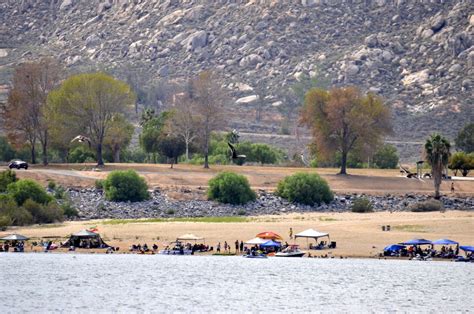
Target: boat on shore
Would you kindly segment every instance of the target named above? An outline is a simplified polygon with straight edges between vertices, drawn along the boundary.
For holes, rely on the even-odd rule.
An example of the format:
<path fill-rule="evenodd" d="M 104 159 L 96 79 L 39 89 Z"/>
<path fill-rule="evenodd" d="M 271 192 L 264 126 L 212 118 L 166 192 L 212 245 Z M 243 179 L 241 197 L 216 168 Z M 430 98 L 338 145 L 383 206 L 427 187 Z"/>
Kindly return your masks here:
<path fill-rule="evenodd" d="M 253 254 L 249 254 L 247 255 L 243 255 L 244 258 L 261 258 L 266 259 L 267 257 L 267 256 L 263 254 L 251 255 Z"/>
<path fill-rule="evenodd" d="M 163 255 L 192 255 L 192 250 L 184 249 L 166 249 L 158 251 L 158 254 Z"/>
<path fill-rule="evenodd" d="M 275 257 L 302 257 L 307 253 L 305 252 L 300 250 L 298 245 L 291 245 L 282 250 L 282 251 L 275 254 Z"/>

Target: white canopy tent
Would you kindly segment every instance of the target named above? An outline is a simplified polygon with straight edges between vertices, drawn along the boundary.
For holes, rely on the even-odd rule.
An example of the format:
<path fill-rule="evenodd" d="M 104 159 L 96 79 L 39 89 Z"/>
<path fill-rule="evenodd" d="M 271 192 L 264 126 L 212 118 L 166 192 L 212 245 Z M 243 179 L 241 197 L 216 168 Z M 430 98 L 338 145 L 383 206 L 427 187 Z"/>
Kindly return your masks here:
<path fill-rule="evenodd" d="M 269 241 L 268 239 L 264 239 L 256 237 L 256 238 L 246 241 L 245 244 L 252 245 L 260 245 L 265 243 Z"/>
<path fill-rule="evenodd" d="M 300 237 L 301 238 L 307 238 L 305 239 L 311 238 L 315 239 L 317 241 L 318 238 L 324 237 L 328 237 L 328 241 L 331 242 L 329 234 L 327 233 L 320 232 L 313 229 L 308 229 L 306 230 L 301 232 L 297 234 L 295 234 L 295 239 Z"/>
<path fill-rule="evenodd" d="M 0 240 L 5 241 L 25 241 L 29 239 L 29 238 L 19 234 L 13 234 L 0 238 Z"/>
<path fill-rule="evenodd" d="M 202 237 L 197 236 L 193 234 L 186 234 L 179 236 L 177 239 L 177 241 L 193 241 L 204 240 L 204 238 Z"/>

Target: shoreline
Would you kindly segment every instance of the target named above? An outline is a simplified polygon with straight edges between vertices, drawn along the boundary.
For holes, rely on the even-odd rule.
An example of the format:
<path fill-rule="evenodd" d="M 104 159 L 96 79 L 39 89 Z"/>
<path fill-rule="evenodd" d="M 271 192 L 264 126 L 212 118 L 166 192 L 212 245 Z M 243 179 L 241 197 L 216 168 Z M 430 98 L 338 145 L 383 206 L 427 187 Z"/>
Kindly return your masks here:
<path fill-rule="evenodd" d="M 219 241 L 222 247 L 225 241 L 230 244 L 232 253 L 235 251 L 234 241 L 247 241 L 255 237 L 257 233 L 270 230 L 279 234 L 289 243 L 296 242 L 304 252 L 313 240 L 290 240 L 288 233 L 290 227 L 297 233 L 310 228 L 329 233 L 331 240 L 337 243 L 336 249 L 312 250 L 311 254 L 350 258 L 377 258 L 385 246 L 415 238 L 425 238 L 431 240 L 446 238 L 458 241 L 462 245 L 474 245 L 474 211 L 447 211 L 443 212 L 415 213 L 411 212 L 380 212 L 359 214 L 346 212 L 340 213 L 312 213 L 258 216 L 247 221 L 235 222 L 195 222 L 191 221 L 151 222 L 141 220 L 111 224 L 106 220 L 75 221 L 52 225 L 39 225 L 24 227 L 14 227 L 0 234 L 2 236 L 12 233 L 22 234 L 32 239 L 24 248 L 29 251 L 31 242 L 43 239 L 51 240 L 58 244 L 65 241 L 67 236 L 83 229 L 97 228 L 100 235 L 107 244 L 121 249 L 116 254 L 128 253 L 129 247 L 133 244 L 147 244 L 150 248 L 155 242 L 160 249 L 172 242 L 180 235 L 191 233 L 204 237 L 204 243 L 215 248 Z M 382 231 L 381 226 L 391 225 L 391 231 Z M 210 253 L 198 253 L 198 255 L 209 255 Z"/>

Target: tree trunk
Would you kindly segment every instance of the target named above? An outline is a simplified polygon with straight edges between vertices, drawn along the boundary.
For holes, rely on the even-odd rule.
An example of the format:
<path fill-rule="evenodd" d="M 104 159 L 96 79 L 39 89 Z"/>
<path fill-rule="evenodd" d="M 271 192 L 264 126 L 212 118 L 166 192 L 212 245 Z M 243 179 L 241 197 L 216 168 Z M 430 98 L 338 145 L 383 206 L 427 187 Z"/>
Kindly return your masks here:
<path fill-rule="evenodd" d="M 36 164 L 36 154 L 35 145 L 33 144 L 31 144 L 31 162 L 32 164 Z"/>
<path fill-rule="evenodd" d="M 343 151 L 341 155 L 341 168 L 339 174 L 347 175 L 346 169 L 347 159 L 347 152 L 345 152 Z"/>
<path fill-rule="evenodd" d="M 120 149 L 118 148 L 116 148 L 113 153 L 114 163 L 120 163 Z"/>
<path fill-rule="evenodd" d="M 44 133 L 44 137 L 42 143 L 42 150 L 43 164 L 44 166 L 48 165 L 48 155 L 47 151 L 48 141 L 48 133 L 45 129 Z"/>
<path fill-rule="evenodd" d="M 432 169 L 434 182 L 435 194 L 435 199 L 439 200 L 440 198 L 440 187 L 442 180 L 442 168 L 440 167 L 433 166 Z"/>
<path fill-rule="evenodd" d="M 208 135 L 206 131 L 205 145 L 204 154 L 204 159 L 205 159 L 204 163 L 204 167 L 205 169 L 209 169 L 208 157 L 209 153 L 209 133 Z"/>
<path fill-rule="evenodd" d="M 189 142 L 187 141 L 185 141 L 185 154 L 186 162 L 190 161 L 189 160 Z"/>
<path fill-rule="evenodd" d="M 97 146 L 97 166 L 104 166 L 104 163 L 102 153 L 102 145 L 100 142 Z"/>

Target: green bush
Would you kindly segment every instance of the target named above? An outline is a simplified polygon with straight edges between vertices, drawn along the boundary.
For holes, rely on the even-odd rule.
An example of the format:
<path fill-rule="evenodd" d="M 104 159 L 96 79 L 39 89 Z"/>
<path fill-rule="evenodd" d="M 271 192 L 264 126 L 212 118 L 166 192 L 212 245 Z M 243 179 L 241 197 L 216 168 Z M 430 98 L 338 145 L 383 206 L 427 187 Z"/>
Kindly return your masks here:
<path fill-rule="evenodd" d="M 221 172 L 209 181 L 208 198 L 222 203 L 237 204 L 244 204 L 251 201 L 255 200 L 256 196 L 255 192 L 251 190 L 249 183 L 246 177 L 235 173 L 229 172 Z"/>
<path fill-rule="evenodd" d="M 104 188 L 104 180 L 96 180 L 95 183 L 95 188 L 98 190 L 103 190 Z"/>
<path fill-rule="evenodd" d="M 29 212 L 32 216 L 34 223 L 51 223 L 57 221 L 63 221 L 63 211 L 56 203 L 52 202 L 46 205 L 40 204 L 28 198 L 23 205 L 23 208 Z"/>
<path fill-rule="evenodd" d="M 432 199 L 431 199 L 424 201 L 413 204 L 410 208 L 412 212 L 423 212 L 440 211 L 444 209 L 443 205 L 440 201 Z"/>
<path fill-rule="evenodd" d="M 11 225 L 12 225 L 12 221 L 10 217 L 7 215 L 1 215 L 0 218 L 0 230 L 3 231 L 7 229 L 5 228 Z"/>
<path fill-rule="evenodd" d="M 254 143 L 256 144 L 252 144 L 252 152 L 253 160 L 262 164 L 276 164 L 281 154 L 278 150 L 266 144 Z"/>
<path fill-rule="evenodd" d="M 16 182 L 9 184 L 7 188 L 8 194 L 10 194 L 19 206 L 23 205 L 23 204 L 28 198 L 40 204 L 46 204 L 50 202 L 53 198 L 49 195 L 48 195 L 43 187 L 39 185 L 36 181 L 28 179 L 23 179 Z"/>
<path fill-rule="evenodd" d="M 124 171 L 112 171 L 104 182 L 105 195 L 107 199 L 112 201 L 121 202 L 127 201 L 136 202 L 145 200 L 149 198 L 148 188 L 146 183 L 144 179 L 139 176 L 136 171 L 130 170 Z"/>
<path fill-rule="evenodd" d="M 287 177 L 280 181 L 277 188 L 276 194 L 292 202 L 294 202 L 309 205 L 321 204 L 322 202 L 327 203 L 331 202 L 333 199 L 333 194 L 326 181 L 317 174 L 303 173 L 298 173 Z"/>
<path fill-rule="evenodd" d="M 83 145 L 79 145 L 73 149 L 69 155 L 68 162 L 73 163 L 83 163 L 93 161 L 91 162 L 95 161 L 95 156 L 93 152 L 92 152 L 87 148 Z"/>
<path fill-rule="evenodd" d="M 9 161 L 14 158 L 15 154 L 15 152 L 12 147 L 8 142 L 8 141 L 5 136 L 0 136 L 0 161 Z"/>
<path fill-rule="evenodd" d="M 48 189 L 53 190 L 57 189 L 56 188 L 56 184 L 55 181 L 51 180 L 52 181 L 48 181 L 48 186 L 47 184 Z"/>
<path fill-rule="evenodd" d="M 79 214 L 76 208 L 73 207 L 71 203 L 67 202 L 66 202 L 61 205 L 61 209 L 63 210 L 64 216 L 68 217 L 69 218 L 78 217 L 79 215 Z"/>
<path fill-rule="evenodd" d="M 54 193 L 54 197 L 57 199 L 63 199 L 65 198 L 66 190 L 61 186 L 59 185 L 55 188 Z"/>
<path fill-rule="evenodd" d="M 352 212 L 360 213 L 373 212 L 373 206 L 371 202 L 368 198 L 364 197 L 362 197 L 355 200 L 354 201 L 351 207 Z"/>
<path fill-rule="evenodd" d="M 0 193 L 4 192 L 7 190 L 7 186 L 11 183 L 13 183 L 17 181 L 16 174 L 15 172 L 9 169 L 8 170 L 0 172 Z"/>

